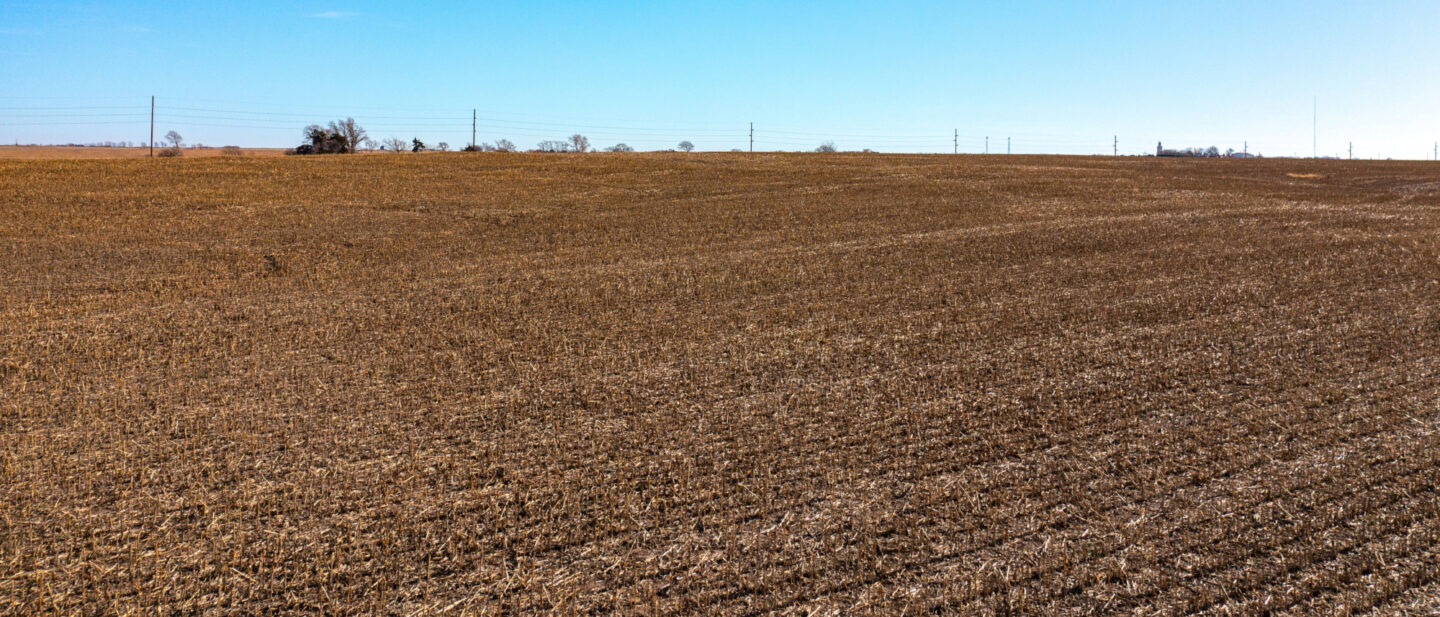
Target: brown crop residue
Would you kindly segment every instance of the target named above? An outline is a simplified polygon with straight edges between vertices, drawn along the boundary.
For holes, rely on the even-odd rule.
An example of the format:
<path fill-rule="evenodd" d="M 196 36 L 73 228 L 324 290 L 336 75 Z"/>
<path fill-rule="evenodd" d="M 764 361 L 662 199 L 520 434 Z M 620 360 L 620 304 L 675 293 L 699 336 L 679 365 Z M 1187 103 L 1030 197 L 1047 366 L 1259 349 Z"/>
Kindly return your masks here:
<path fill-rule="evenodd" d="M 1440 206 L 1433 166 L 1398 162 L 1335 162 L 1324 185 L 1277 182 L 1286 162 L 1035 157 L 669 154 L 448 155 L 0 161 L 0 581 L 0 614 L 768 615 L 1399 614 L 1431 606 L 1440 570 Z"/>

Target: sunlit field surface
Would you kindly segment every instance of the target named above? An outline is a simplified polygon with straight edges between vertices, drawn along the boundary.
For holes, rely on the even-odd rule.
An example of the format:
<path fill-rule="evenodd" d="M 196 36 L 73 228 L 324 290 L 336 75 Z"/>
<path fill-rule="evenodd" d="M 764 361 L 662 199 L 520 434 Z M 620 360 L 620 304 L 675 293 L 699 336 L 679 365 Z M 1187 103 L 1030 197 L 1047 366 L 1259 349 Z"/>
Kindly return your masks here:
<path fill-rule="evenodd" d="M 74 146 L 10 146 L 0 145 L 0 160 L 10 159 L 31 160 L 60 159 L 106 159 L 147 157 L 151 155 L 151 149 L 143 147 L 96 147 Z M 197 148 L 185 147 L 181 153 L 182 157 L 187 158 L 223 156 L 281 156 L 286 150 L 278 148 L 246 148 L 230 151 L 214 147 Z M 165 148 L 158 146 L 153 150 L 157 154 Z"/>
<path fill-rule="evenodd" d="M 1417 162 L 786 154 L 456 154 L 0 161 L 0 614 L 766 615 L 1433 614 L 1440 603 L 1440 164 Z"/>

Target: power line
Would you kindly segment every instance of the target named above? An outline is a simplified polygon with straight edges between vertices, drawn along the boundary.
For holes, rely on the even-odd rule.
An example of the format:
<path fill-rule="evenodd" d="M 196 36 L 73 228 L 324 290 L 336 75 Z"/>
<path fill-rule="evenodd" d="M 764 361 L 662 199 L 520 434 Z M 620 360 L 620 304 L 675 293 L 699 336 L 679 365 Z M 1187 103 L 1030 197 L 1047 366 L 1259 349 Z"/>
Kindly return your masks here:
<path fill-rule="evenodd" d="M 158 105 L 158 95 L 152 97 L 148 111 L 140 103 L 129 107 L 91 98 L 68 101 L 20 101 L 0 107 L 0 122 L 12 127 L 134 127 L 96 130 L 97 136 L 108 136 L 100 131 L 136 130 L 141 123 L 150 123 L 150 148 L 160 121 L 182 127 L 252 131 L 259 135 L 295 131 L 319 117 L 320 113 L 303 113 L 295 107 L 278 106 L 243 109 L 235 100 L 199 105 L 196 99 L 167 99 L 167 106 Z M 746 132 L 678 118 L 675 125 L 660 126 L 637 122 L 608 122 L 598 119 L 566 123 L 552 119 L 519 119 L 504 113 L 487 113 L 486 123 L 479 122 L 478 107 L 472 107 L 471 145 L 478 145 L 478 129 L 484 127 L 497 137 L 548 139 L 563 130 L 565 135 L 578 131 L 595 139 L 655 143 L 682 138 L 704 138 L 737 146 L 744 142 L 754 152 L 754 121 L 748 122 Z M 808 126 L 767 125 L 767 148 L 794 149 L 833 139 L 845 141 L 852 150 L 865 147 L 888 151 L 914 151 L 943 153 L 943 139 L 934 133 L 918 134 L 864 128 L 834 131 Z M 463 118 L 452 111 L 390 108 L 374 115 L 361 115 L 360 120 L 376 134 L 416 132 L 437 135 L 452 142 L 463 140 Z M 1018 125 L 1032 152 L 1104 154 L 1095 135 L 1076 137 L 1026 132 Z M 1312 98 L 1312 156 L 1318 157 L 1318 95 Z M 967 134 L 967 143 L 978 145 L 983 140 L 984 153 L 989 154 L 989 135 Z M 1295 144 L 1276 142 L 1256 149 L 1290 150 Z M 952 127 L 952 154 L 958 154 L 959 130 Z M 1013 154 L 1014 132 L 1006 140 L 1006 154 Z M 1118 156 L 1118 134 L 1112 134 L 1112 156 Z M 1440 142 L 1433 145 L 1432 158 L 1440 161 Z M 1347 143 L 1347 154 L 1353 159 L 1353 142 Z M 1248 140 L 1244 142 L 1243 150 L 1248 156 Z M 2 103 L 16 97 L 0 97 Z"/>

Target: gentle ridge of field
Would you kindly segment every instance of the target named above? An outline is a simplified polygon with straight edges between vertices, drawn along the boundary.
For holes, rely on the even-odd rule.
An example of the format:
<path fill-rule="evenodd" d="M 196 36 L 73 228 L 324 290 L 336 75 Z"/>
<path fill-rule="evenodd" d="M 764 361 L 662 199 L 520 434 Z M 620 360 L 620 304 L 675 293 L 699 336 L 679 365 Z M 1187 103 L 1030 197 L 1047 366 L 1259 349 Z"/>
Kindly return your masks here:
<path fill-rule="evenodd" d="M 1049 615 L 1432 614 L 1440 574 L 1440 166 L 1418 162 L 862 155 L 454 154 L 406 156 L 0 161 L 0 599 L 0 614 L 364 614 Z"/>
<path fill-rule="evenodd" d="M 115 147 L 14 145 L 10 146 L 0 145 L 0 160 L 9 159 L 28 160 L 145 158 L 152 155 L 151 149 L 144 147 Z M 231 155 L 220 148 L 216 147 L 190 148 L 182 148 L 182 158 L 202 158 Z M 284 154 L 285 148 L 242 148 L 239 156 L 278 156 Z M 163 149 L 157 146 L 156 152 Z"/>

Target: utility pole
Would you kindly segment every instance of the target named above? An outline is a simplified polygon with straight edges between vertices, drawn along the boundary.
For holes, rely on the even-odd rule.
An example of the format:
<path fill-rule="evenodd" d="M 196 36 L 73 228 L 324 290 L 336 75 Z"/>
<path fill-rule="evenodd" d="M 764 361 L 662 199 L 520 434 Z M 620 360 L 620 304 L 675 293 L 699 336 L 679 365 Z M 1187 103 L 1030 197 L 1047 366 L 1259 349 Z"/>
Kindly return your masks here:
<path fill-rule="evenodd" d="M 1112 156 L 1118 156 L 1118 135 L 1114 135 L 1114 141 L 1112 147 Z"/>
<path fill-rule="evenodd" d="M 988 145 L 988 141 L 989 139 L 987 135 L 985 138 L 985 153 L 988 154 L 989 152 Z"/>
<path fill-rule="evenodd" d="M 749 127 L 749 152 L 753 154 L 754 140 L 754 135 L 753 122 L 750 122 Z"/>
<path fill-rule="evenodd" d="M 958 155 L 958 129 L 954 129 L 954 142 L 953 149 L 954 147 L 953 153 Z"/>
<path fill-rule="evenodd" d="M 1011 154 L 1011 138 L 1007 136 L 1007 155 Z"/>
<path fill-rule="evenodd" d="M 1248 155 L 1248 141 L 1244 141 L 1243 152 Z"/>
<path fill-rule="evenodd" d="M 151 100 L 150 127 L 149 152 L 149 157 L 153 158 L 154 124 L 155 98 L 152 94 Z"/>
<path fill-rule="evenodd" d="M 1348 158 L 1352 160 L 1353 160 L 1353 142 L 1349 142 L 1348 147 Z"/>
<path fill-rule="evenodd" d="M 474 150 L 476 149 L 476 130 L 477 114 L 477 110 L 472 108 L 472 134 L 471 149 Z"/>

